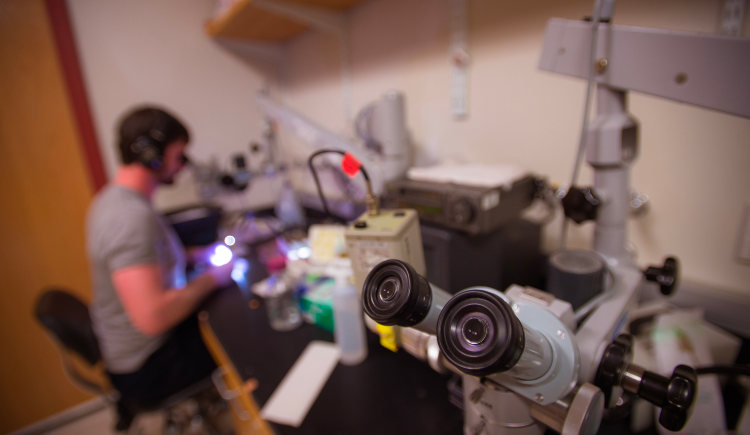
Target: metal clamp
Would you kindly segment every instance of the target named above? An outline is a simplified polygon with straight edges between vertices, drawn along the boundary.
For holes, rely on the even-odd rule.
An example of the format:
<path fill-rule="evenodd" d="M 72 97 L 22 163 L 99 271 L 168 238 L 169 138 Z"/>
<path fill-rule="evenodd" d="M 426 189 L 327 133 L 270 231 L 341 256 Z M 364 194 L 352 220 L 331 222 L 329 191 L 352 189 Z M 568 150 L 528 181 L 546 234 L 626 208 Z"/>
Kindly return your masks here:
<path fill-rule="evenodd" d="M 228 369 L 224 366 L 219 366 L 211 375 L 212 380 L 220 395 L 223 399 L 230 402 L 237 416 L 241 420 L 246 421 L 250 420 L 251 417 L 248 411 L 244 409 L 243 405 L 239 401 L 239 397 L 243 394 L 242 386 L 233 389 L 229 389 L 224 381 L 223 376 L 230 374 Z"/>

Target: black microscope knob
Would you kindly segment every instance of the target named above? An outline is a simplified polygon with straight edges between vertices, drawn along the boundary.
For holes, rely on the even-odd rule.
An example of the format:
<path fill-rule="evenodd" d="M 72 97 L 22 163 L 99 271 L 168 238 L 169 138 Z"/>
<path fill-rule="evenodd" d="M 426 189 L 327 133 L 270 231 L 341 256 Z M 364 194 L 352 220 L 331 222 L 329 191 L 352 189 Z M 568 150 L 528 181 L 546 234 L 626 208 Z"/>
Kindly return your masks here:
<path fill-rule="evenodd" d="M 621 395 L 621 391 L 620 387 L 623 374 L 632 359 L 632 355 L 633 337 L 629 334 L 621 334 L 608 346 L 603 355 L 596 375 L 595 385 L 601 389 L 604 394 L 605 402 L 605 407 L 610 408 L 614 407 Z"/>
<path fill-rule="evenodd" d="M 644 372 L 638 392 L 638 396 L 645 399 L 658 407 L 662 408 L 658 422 L 665 428 L 671 431 L 679 431 L 684 427 L 693 411 L 698 386 L 696 370 L 688 366 L 678 365 L 675 369 L 670 379 L 651 372 Z"/>
<path fill-rule="evenodd" d="M 596 219 L 601 201 L 594 191 L 589 188 L 580 188 L 573 185 L 568 191 L 562 200 L 565 216 L 579 224 L 587 220 L 592 220 Z"/>
<path fill-rule="evenodd" d="M 644 273 L 647 280 L 658 283 L 659 284 L 661 293 L 665 295 L 671 295 L 677 287 L 679 279 L 679 263 L 676 257 L 670 257 L 665 260 L 663 267 L 653 266 L 649 266 Z"/>

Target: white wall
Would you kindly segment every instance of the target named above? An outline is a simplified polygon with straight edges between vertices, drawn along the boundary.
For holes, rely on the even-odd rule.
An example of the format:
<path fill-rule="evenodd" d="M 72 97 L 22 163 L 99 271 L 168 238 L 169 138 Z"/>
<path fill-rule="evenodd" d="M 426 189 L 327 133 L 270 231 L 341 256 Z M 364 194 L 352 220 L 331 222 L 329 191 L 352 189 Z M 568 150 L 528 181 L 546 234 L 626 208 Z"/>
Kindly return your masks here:
<path fill-rule="evenodd" d="M 253 62 L 238 57 L 203 33 L 204 22 L 213 15 L 215 4 L 214 0 L 67 0 L 102 154 L 109 177 L 113 176 L 119 161 L 116 152 L 116 129 L 121 116 L 134 106 L 147 103 L 162 106 L 174 113 L 188 125 L 191 135 L 189 154 L 197 160 L 206 160 L 215 155 L 221 164 L 228 165 L 230 154 L 247 151 L 250 140 L 260 140 L 261 117 L 254 103 L 254 95 L 266 84 L 273 87 L 277 73 L 268 74 L 274 66 L 260 59 Z M 158 191 L 154 203 L 161 209 L 197 201 L 197 193 L 189 170 L 182 173 L 174 186 Z M 273 203 L 273 190 L 266 181 L 259 179 L 246 194 L 253 204 Z"/>
<path fill-rule="evenodd" d="M 590 14 L 593 0 L 546 0 L 522 1 L 470 0 L 470 115 L 466 121 L 453 120 L 449 105 L 450 74 L 448 0 L 370 0 L 355 8 L 351 15 L 354 108 L 360 107 L 389 89 L 406 92 L 408 124 L 422 157 L 456 158 L 474 162 L 515 163 L 564 183 L 569 180 L 578 139 L 584 99 L 583 81 L 537 70 L 546 21 L 551 17 L 577 19 Z M 669 253 L 681 258 L 686 279 L 735 292 L 750 293 L 750 267 L 735 262 L 734 250 L 743 204 L 750 202 L 750 143 L 750 121 L 635 93 L 630 98 L 630 110 L 641 122 L 641 154 L 633 169 L 632 185 L 652 197 L 651 214 L 632 223 L 630 238 L 637 248 L 641 264 L 660 262 Z M 331 37 L 310 31 L 288 45 L 284 90 L 287 103 L 332 129 L 345 133 L 337 44 Z M 718 28 L 722 0 L 620 0 L 615 17 L 616 23 L 714 33 Z M 591 225 L 573 231 L 573 246 L 587 246 L 591 238 Z M 554 247 L 560 222 L 548 226 L 547 248 Z M 746 15 L 744 36 L 750 36 L 750 14 Z M 584 169 L 582 182 L 591 181 L 591 170 Z"/>
<path fill-rule="evenodd" d="M 477 162 L 512 162 L 564 183 L 569 179 L 580 127 L 585 85 L 579 80 L 537 71 L 545 23 L 551 17 L 577 19 L 589 13 L 594 0 L 544 0 L 522 1 L 470 0 L 470 116 L 462 122 L 451 118 L 449 103 L 450 74 L 448 0 L 368 0 L 351 11 L 353 107 L 358 108 L 392 88 L 406 93 L 408 125 L 422 161 L 438 158 L 454 158 Z M 250 139 L 259 139 L 260 116 L 251 99 L 263 85 L 263 77 L 282 80 L 280 93 L 286 103 L 335 132 L 346 133 L 351 131 L 344 118 L 338 43 L 332 37 L 310 31 L 286 44 L 284 62 L 279 74 L 266 64 L 234 55 L 203 34 L 203 22 L 213 14 L 213 0 L 129 0 L 68 0 L 96 123 L 109 174 L 115 169 L 114 130 L 118 117 L 129 107 L 142 102 L 156 102 L 174 110 L 190 124 L 194 140 L 191 152 L 199 158 L 245 150 Z M 734 249 L 743 203 L 749 203 L 750 121 L 635 93 L 630 98 L 630 110 L 641 122 L 641 154 L 633 169 L 633 186 L 651 195 L 651 214 L 632 223 L 630 239 L 637 246 L 641 264 L 660 262 L 669 253 L 682 259 L 685 279 L 733 292 L 750 293 L 750 267 L 735 262 Z M 616 23 L 715 33 L 723 0 L 620 0 L 615 17 Z M 174 190 L 160 196 L 162 204 L 185 202 L 193 188 L 185 179 Z M 591 225 L 572 231 L 573 246 L 589 244 Z M 247 196 L 258 201 L 272 200 L 273 189 L 254 187 Z M 554 248 L 560 222 L 548 226 L 547 248 Z M 750 36 L 750 14 L 746 14 L 744 36 Z M 293 139 L 285 136 L 284 146 L 295 150 Z M 582 174 L 583 183 L 592 179 L 588 168 Z"/>

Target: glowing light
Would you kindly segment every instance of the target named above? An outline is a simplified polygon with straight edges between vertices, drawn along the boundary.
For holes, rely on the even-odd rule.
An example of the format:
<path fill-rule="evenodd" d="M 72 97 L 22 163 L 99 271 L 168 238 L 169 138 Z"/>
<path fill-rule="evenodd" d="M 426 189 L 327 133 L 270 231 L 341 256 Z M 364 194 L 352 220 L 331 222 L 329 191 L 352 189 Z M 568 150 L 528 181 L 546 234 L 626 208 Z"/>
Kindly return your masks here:
<path fill-rule="evenodd" d="M 240 283 L 245 281 L 246 277 L 245 276 L 249 268 L 249 262 L 243 258 L 239 258 L 235 261 L 231 275 L 232 279 L 236 282 Z"/>
<path fill-rule="evenodd" d="M 226 236 L 224 240 L 225 244 L 229 246 L 233 246 L 234 245 L 236 240 L 235 239 L 233 236 L 229 235 L 227 236 Z"/>
<path fill-rule="evenodd" d="M 212 265 L 217 266 L 221 266 L 227 264 L 231 260 L 233 255 L 231 250 L 225 245 L 221 244 L 216 246 L 214 253 L 210 255 L 209 260 Z"/>
<path fill-rule="evenodd" d="M 299 256 L 297 251 L 295 250 L 290 250 L 287 255 L 287 257 L 290 261 L 294 261 L 299 260 L 300 257 Z"/>
<path fill-rule="evenodd" d="M 304 247 L 300 247 L 297 251 L 298 256 L 302 259 L 306 259 L 310 257 L 311 253 L 311 248 L 302 246 Z"/>

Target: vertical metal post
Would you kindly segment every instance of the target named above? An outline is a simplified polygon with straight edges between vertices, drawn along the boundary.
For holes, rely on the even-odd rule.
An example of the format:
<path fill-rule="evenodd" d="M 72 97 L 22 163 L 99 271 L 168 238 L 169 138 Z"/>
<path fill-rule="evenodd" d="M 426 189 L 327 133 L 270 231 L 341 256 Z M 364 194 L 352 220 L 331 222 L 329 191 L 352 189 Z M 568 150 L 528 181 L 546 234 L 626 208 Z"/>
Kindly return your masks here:
<path fill-rule="evenodd" d="M 630 189 L 629 177 L 631 164 L 637 153 L 637 140 L 638 132 L 637 121 L 626 111 L 626 92 L 599 85 L 597 89 L 597 116 L 589 128 L 587 140 L 587 161 L 594 169 L 594 189 L 602 201 L 600 205 L 595 225 L 594 250 L 608 257 L 620 258 L 624 259 L 628 256 L 626 251 L 627 235 L 626 225 L 629 213 Z"/>

